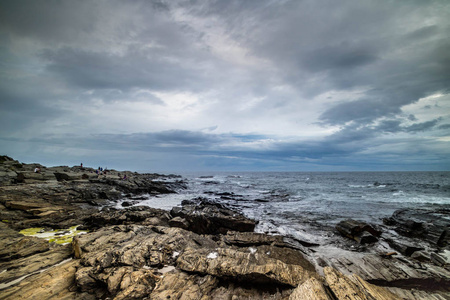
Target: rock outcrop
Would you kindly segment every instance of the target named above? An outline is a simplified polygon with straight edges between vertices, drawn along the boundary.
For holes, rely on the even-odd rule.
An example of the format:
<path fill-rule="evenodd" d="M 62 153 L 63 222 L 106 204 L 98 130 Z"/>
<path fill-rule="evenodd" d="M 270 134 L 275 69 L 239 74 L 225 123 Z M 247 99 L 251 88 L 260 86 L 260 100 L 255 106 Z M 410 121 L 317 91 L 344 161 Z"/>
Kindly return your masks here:
<path fill-rule="evenodd" d="M 409 237 L 418 238 L 429 243 L 432 247 L 447 248 L 450 244 L 450 218 L 449 220 L 450 210 L 446 209 L 441 209 L 437 210 L 431 209 L 404 209 L 394 212 L 393 216 L 383 220 L 386 225 L 394 226 L 396 231 L 402 235 Z"/>
<path fill-rule="evenodd" d="M 425 220 L 412 212 L 397 212 L 387 223 L 391 224 L 383 228 L 383 236 L 375 227 L 353 220 L 342 221 L 336 228 L 344 235 L 353 239 L 339 238 L 345 243 L 354 243 L 347 250 L 327 256 L 318 244 L 303 243 L 291 237 L 276 236 L 253 232 L 257 223 L 224 205 L 200 198 L 182 202 L 182 206 L 168 211 L 132 205 L 139 195 L 166 193 L 183 188 L 184 184 L 178 177 L 126 172 L 109 171 L 97 174 L 94 169 L 79 167 L 47 167 L 37 164 L 22 164 L 8 157 L 0 156 L 0 293 L 0 299 L 242 299 L 317 299 L 324 300 L 349 299 L 441 299 L 449 296 L 450 276 L 446 258 L 442 253 L 448 245 L 446 216 L 425 211 Z M 20 230 L 32 227 L 44 232 L 54 229 L 65 229 L 78 224 L 86 233 L 75 237 L 70 244 L 58 244 L 44 239 L 20 234 Z M 104 205 L 125 196 L 131 199 L 127 208 L 118 210 Z M 423 239 L 427 244 L 411 250 L 415 246 L 413 237 Z M 395 237 L 398 232 L 411 240 L 400 240 Z M 382 253 L 391 250 L 398 249 L 398 255 Z M 220 197 L 236 197 L 229 193 L 222 193 Z M 435 223 L 431 222 L 432 217 L 440 219 Z"/>
<path fill-rule="evenodd" d="M 366 223 L 350 219 L 339 222 L 336 226 L 336 229 L 344 236 L 353 239 L 359 243 L 362 244 L 372 243 L 378 241 L 378 237 L 382 234 L 379 230 L 377 230 L 372 226 Z"/>
<path fill-rule="evenodd" d="M 201 199 L 199 202 L 188 202 L 181 207 L 174 207 L 171 211 L 172 216 L 177 217 L 176 222 L 172 221 L 172 225 L 179 227 L 201 234 L 209 234 L 226 233 L 229 231 L 239 231 L 243 232 L 248 231 L 253 231 L 255 227 L 256 222 L 245 217 L 241 214 L 228 209 L 217 203 L 212 203 Z"/>

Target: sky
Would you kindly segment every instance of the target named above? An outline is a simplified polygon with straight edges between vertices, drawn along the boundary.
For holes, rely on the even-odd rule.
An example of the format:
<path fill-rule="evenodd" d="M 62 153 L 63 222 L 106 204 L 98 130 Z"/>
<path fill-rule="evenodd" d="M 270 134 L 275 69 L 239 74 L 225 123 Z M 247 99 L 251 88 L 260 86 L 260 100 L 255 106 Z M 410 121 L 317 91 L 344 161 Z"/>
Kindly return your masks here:
<path fill-rule="evenodd" d="M 114 1 L 0 0 L 0 155 L 8 155 L 22 162 L 38 162 L 44 165 L 76 165 L 156 172 L 213 171 L 381 171 L 450 170 L 450 0 L 276 0 L 240 1 L 148 0 Z"/>

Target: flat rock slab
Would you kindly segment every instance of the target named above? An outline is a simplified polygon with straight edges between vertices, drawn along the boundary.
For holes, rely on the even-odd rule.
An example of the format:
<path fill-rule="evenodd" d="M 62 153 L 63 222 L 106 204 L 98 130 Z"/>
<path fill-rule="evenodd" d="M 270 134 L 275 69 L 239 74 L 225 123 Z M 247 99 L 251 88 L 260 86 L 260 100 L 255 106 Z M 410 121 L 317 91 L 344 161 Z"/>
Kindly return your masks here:
<path fill-rule="evenodd" d="M 310 278 L 305 282 L 297 287 L 292 293 L 289 298 L 289 300 L 334 300 L 329 290 L 327 290 L 322 282 L 315 278 Z"/>
<path fill-rule="evenodd" d="M 306 270 L 302 266 L 291 264 L 287 264 L 279 260 L 273 259 L 264 254 L 246 252 L 229 249 L 220 248 L 213 251 L 209 251 L 189 249 L 182 253 L 177 260 L 177 267 L 185 271 L 211 275 L 226 279 L 230 279 L 234 278 L 236 280 L 263 284 L 266 283 L 270 284 L 287 285 L 295 287 L 309 278 L 316 276 L 316 274 Z"/>
<path fill-rule="evenodd" d="M 201 201 L 196 204 L 185 204 L 181 207 L 174 207 L 170 213 L 174 218 L 177 217 L 184 219 L 186 221 L 178 222 L 176 223 L 188 230 L 201 234 L 225 234 L 229 231 L 249 232 L 253 232 L 256 225 L 256 221 L 247 218 L 241 214 L 226 208 L 219 204 L 206 201 Z"/>
<path fill-rule="evenodd" d="M 356 275 L 346 276 L 332 268 L 326 267 L 324 269 L 325 281 L 338 299 L 355 300 L 370 300 L 374 299 L 381 300 L 401 300 L 401 298 L 386 289 L 369 284 Z"/>
<path fill-rule="evenodd" d="M 49 267 L 57 264 L 71 257 L 71 253 L 72 253 L 70 245 L 55 245 L 54 248 L 48 251 L 40 253 L 36 253 L 32 255 L 9 261 L 5 262 L 0 262 L 0 268 L 3 272 L 0 273 L 0 283 L 5 283 L 9 282 L 26 275 L 45 269 Z M 49 243 L 45 241 L 47 244 Z"/>
<path fill-rule="evenodd" d="M 32 299 L 69 300 L 73 299 L 84 300 L 92 300 L 96 299 L 95 296 L 85 293 L 79 293 L 76 291 L 75 280 L 75 272 L 79 264 L 79 260 L 71 260 L 69 262 L 56 266 L 36 275 L 33 275 L 25 279 L 15 286 L 5 290 L 0 291 L 0 299 L 5 300 Z"/>

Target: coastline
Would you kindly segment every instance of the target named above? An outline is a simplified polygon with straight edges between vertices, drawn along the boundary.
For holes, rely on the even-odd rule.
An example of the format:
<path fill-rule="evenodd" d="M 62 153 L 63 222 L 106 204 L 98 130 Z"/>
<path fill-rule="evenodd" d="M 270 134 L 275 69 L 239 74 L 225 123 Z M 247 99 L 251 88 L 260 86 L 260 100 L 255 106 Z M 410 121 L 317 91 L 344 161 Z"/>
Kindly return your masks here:
<path fill-rule="evenodd" d="M 342 247 L 329 248 L 329 253 L 317 251 L 317 245 L 309 245 L 300 240 L 254 232 L 256 222 L 220 204 L 198 199 L 185 201 L 182 206 L 168 211 L 143 207 L 131 207 L 120 210 L 112 208 L 99 209 L 106 203 L 126 197 L 132 199 L 144 194 L 159 195 L 183 188 L 184 183 L 181 177 L 110 170 L 106 175 L 96 175 L 94 169 L 76 166 L 47 168 L 37 164 L 22 164 L 6 156 L 0 160 L 1 171 L 0 202 L 2 242 L 4 250 L 0 254 L 0 283 L 6 284 L 25 276 L 24 280 L 0 290 L 0 299 L 15 299 L 38 295 L 42 298 L 91 299 L 109 297 L 113 299 L 168 299 L 232 299 L 315 299 L 344 299 L 345 295 L 353 295 L 351 299 L 438 299 L 449 296 L 450 273 L 447 261 L 438 253 L 448 249 L 448 235 L 438 236 L 437 245 L 433 247 L 434 235 L 429 236 L 427 253 L 420 250 L 409 253 L 408 245 L 397 245 L 396 255 L 389 251 L 399 241 L 414 242 L 420 235 L 406 237 L 400 232 L 420 226 L 406 222 L 411 216 L 398 213 L 385 223 L 391 230 L 384 228 L 379 242 L 374 246 L 342 237 Z M 21 235 L 19 231 L 28 228 L 42 228 L 46 230 L 66 229 L 75 225 L 89 233 L 76 236 L 70 244 L 51 243 L 39 238 Z M 414 214 L 416 220 L 428 215 Z M 413 253 L 424 254 L 416 258 L 411 257 Z M 36 167 L 41 168 L 40 173 L 33 172 Z"/>

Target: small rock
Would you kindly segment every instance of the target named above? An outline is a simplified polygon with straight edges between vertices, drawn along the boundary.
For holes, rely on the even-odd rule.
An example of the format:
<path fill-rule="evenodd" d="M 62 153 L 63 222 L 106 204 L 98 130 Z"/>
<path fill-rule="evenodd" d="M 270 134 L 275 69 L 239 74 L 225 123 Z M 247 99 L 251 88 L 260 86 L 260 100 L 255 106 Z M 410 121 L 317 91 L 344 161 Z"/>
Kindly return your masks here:
<path fill-rule="evenodd" d="M 431 258 L 429 254 L 424 251 L 415 251 L 411 256 L 411 258 L 415 259 L 421 262 L 429 262 Z"/>
<path fill-rule="evenodd" d="M 380 255 L 381 257 L 386 258 L 390 258 L 398 254 L 397 252 L 387 252 L 389 253 L 384 253 Z"/>
<path fill-rule="evenodd" d="M 123 201 L 125 202 L 122 202 L 121 206 L 122 204 L 122 207 L 128 207 L 132 206 L 132 203 L 127 201 Z"/>
<path fill-rule="evenodd" d="M 445 257 L 436 253 L 432 252 L 431 255 L 431 261 L 435 264 L 439 266 L 443 266 L 447 264 L 447 261 Z"/>
<path fill-rule="evenodd" d="M 186 229 L 189 227 L 189 223 L 185 219 L 178 216 L 169 220 L 169 225 L 172 227 L 176 227 Z"/>
<path fill-rule="evenodd" d="M 377 237 L 381 235 L 381 232 L 377 230 L 368 224 L 364 222 L 357 221 L 352 219 L 348 219 L 338 223 L 335 228 L 344 236 L 354 240 L 361 244 L 372 243 L 378 241 Z"/>

